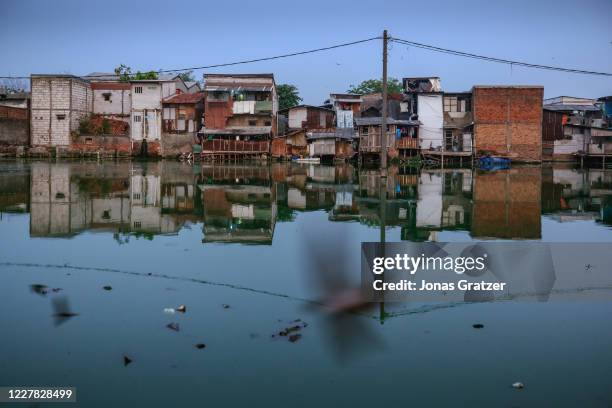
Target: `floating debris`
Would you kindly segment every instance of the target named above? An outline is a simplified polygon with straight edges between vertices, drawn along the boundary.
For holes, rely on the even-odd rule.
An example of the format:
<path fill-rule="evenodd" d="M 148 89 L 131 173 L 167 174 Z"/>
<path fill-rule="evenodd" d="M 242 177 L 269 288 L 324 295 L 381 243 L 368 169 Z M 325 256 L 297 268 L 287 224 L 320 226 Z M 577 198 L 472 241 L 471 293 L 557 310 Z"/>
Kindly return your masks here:
<path fill-rule="evenodd" d="M 479 323 L 475 324 L 473 324 L 472 327 L 476 329 L 480 329 L 484 328 L 484 325 Z"/>
<path fill-rule="evenodd" d="M 123 358 L 124 366 L 126 366 L 132 363 L 133 360 L 127 356 L 124 355 Z"/>
<path fill-rule="evenodd" d="M 292 343 L 297 341 L 303 336 L 296 332 L 298 332 L 309 325 L 300 319 L 296 319 L 290 322 L 293 323 L 298 323 L 298 324 L 288 327 L 282 330 L 275 334 L 270 335 L 272 338 L 281 337 L 286 337 Z"/>
<path fill-rule="evenodd" d="M 55 288 L 51 289 L 53 293 L 57 293 L 63 290 L 62 288 Z"/>
<path fill-rule="evenodd" d="M 180 331 L 180 327 L 178 323 L 177 323 L 171 322 L 173 323 L 169 323 L 166 327 L 170 329 L 171 330 L 178 332 Z"/>
<path fill-rule="evenodd" d="M 302 326 L 296 325 L 297 326 L 293 326 L 280 331 L 278 334 L 280 336 L 288 336 L 290 333 L 295 332 L 301 330 Z"/>
<path fill-rule="evenodd" d="M 42 296 L 45 296 L 48 292 L 48 288 L 46 285 L 38 284 L 34 284 L 30 285 L 31 292 L 38 294 Z"/>
<path fill-rule="evenodd" d="M 55 325 L 58 326 L 62 324 L 71 318 L 78 315 L 70 310 L 68 299 L 66 297 L 57 298 L 53 299 L 53 304 L 52 304 L 54 311 L 53 317 L 55 318 Z"/>
<path fill-rule="evenodd" d="M 293 343 L 299 340 L 302 336 L 301 334 L 294 334 L 290 336 L 289 337 L 289 342 Z"/>
<path fill-rule="evenodd" d="M 230 307 L 230 305 L 228 304 L 222 304 L 222 307 L 225 309 L 229 309 Z"/>
<path fill-rule="evenodd" d="M 173 314 L 175 313 L 175 309 L 173 308 L 164 308 L 164 313 L 167 314 Z"/>
<path fill-rule="evenodd" d="M 104 286 L 103 289 L 107 291 L 111 291 L 112 289 L 112 287 L 107 285 L 108 286 Z"/>
<path fill-rule="evenodd" d="M 186 311 L 186 306 L 184 305 L 180 305 L 180 306 L 176 308 L 176 311 L 183 313 L 187 312 Z"/>
<path fill-rule="evenodd" d="M 207 346 L 203 343 L 199 343 L 194 346 L 198 349 L 203 349 Z"/>
<path fill-rule="evenodd" d="M 524 388 L 524 384 L 521 382 L 516 382 L 512 384 L 512 387 L 516 389 L 522 389 Z"/>

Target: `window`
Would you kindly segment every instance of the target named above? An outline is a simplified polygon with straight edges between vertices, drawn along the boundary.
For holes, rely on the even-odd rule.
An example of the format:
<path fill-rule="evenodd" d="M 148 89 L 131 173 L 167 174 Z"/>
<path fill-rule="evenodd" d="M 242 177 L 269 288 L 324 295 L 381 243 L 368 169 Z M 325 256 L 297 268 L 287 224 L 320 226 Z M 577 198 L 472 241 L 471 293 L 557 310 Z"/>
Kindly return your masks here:
<path fill-rule="evenodd" d="M 143 87 L 141 86 L 137 86 L 134 88 L 134 92 L 138 94 L 141 94 L 143 91 Z"/>
<path fill-rule="evenodd" d="M 445 97 L 444 100 L 444 111 L 447 112 L 457 112 L 457 97 Z"/>
<path fill-rule="evenodd" d="M 65 114 L 57 114 L 56 116 L 57 120 L 65 120 L 66 116 Z"/>
<path fill-rule="evenodd" d="M 265 126 L 271 126 L 271 121 L 266 121 L 264 122 Z"/>
<path fill-rule="evenodd" d="M 255 120 L 249 120 L 248 122 L 249 126 L 257 126 L 257 121 Z"/>
<path fill-rule="evenodd" d="M 135 221 L 134 224 L 134 228 L 138 228 L 137 229 L 141 228 L 141 222 Z"/>
<path fill-rule="evenodd" d="M 104 93 L 102 94 L 105 101 L 111 102 L 111 93 Z"/>
<path fill-rule="evenodd" d="M 142 118 L 140 115 L 134 115 L 134 122 L 141 122 Z"/>
<path fill-rule="evenodd" d="M 369 127 L 365 126 L 361 129 L 361 133 L 364 135 L 367 135 L 369 130 Z"/>
<path fill-rule="evenodd" d="M 136 200 L 140 200 L 141 196 L 140 193 L 134 193 L 133 195 L 133 199 Z"/>

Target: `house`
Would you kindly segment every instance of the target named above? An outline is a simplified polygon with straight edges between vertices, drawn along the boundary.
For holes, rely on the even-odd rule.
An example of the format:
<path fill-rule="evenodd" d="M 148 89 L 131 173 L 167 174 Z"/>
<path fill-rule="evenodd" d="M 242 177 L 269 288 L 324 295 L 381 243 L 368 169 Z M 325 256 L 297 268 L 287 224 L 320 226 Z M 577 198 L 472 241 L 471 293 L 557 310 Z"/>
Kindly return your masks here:
<path fill-rule="evenodd" d="M 591 124 L 598 124 L 597 119 L 601 122 L 602 114 L 594 99 L 579 98 L 566 96 L 555 97 L 543 100 L 542 125 L 542 148 L 544 160 L 563 161 L 570 161 L 575 159 L 575 155 L 588 151 L 588 144 L 591 139 Z"/>
<path fill-rule="evenodd" d="M 57 75 L 53 74 L 32 74 L 31 79 L 31 145 L 35 147 L 68 147 L 71 142 L 71 134 L 78 131 L 81 120 L 92 113 L 93 95 L 90 82 L 85 79 L 72 75 L 61 74 Z"/>
<path fill-rule="evenodd" d="M 344 93 L 331 93 L 329 99 L 324 102 L 324 106 L 335 111 L 336 119 L 336 127 L 341 128 L 354 128 L 354 118 L 359 117 L 361 107 L 362 99 L 361 95 Z"/>
<path fill-rule="evenodd" d="M 278 112 L 279 122 L 286 122 L 287 128 L 285 132 L 281 133 L 272 140 L 271 149 L 272 156 L 278 158 L 285 158 L 295 156 L 305 157 L 309 155 L 308 150 L 308 144 L 306 136 L 307 131 L 318 129 L 329 129 L 333 127 L 334 117 L 334 111 L 328 108 L 309 105 L 298 105 Z"/>
<path fill-rule="evenodd" d="M 390 99 L 387 102 L 387 122 L 386 142 L 388 155 L 396 158 L 399 154 L 403 157 L 415 155 L 418 148 L 418 132 L 419 121 L 408 119 L 402 119 L 401 106 L 401 96 L 396 96 L 390 95 Z M 355 119 L 357 130 L 359 145 L 359 153 L 361 157 L 378 159 L 381 151 L 382 98 L 379 94 L 372 96 L 368 95 L 363 97 L 362 109 L 359 117 Z"/>
<path fill-rule="evenodd" d="M 202 91 L 193 93 L 181 93 L 170 96 L 166 98 L 162 101 L 163 110 L 162 119 L 162 151 L 164 156 L 176 156 L 184 152 L 191 152 L 194 144 L 198 143 L 197 133 L 202 126 L 202 122 L 204 105 L 204 94 Z"/>
<path fill-rule="evenodd" d="M 232 156 L 248 157 L 267 156 L 270 150 L 270 140 L 276 134 L 278 105 L 278 98 L 273 74 L 204 74 L 205 110 L 205 126 L 198 133 L 203 136 L 202 153 L 203 157 Z"/>
<path fill-rule="evenodd" d="M 443 150 L 447 152 L 465 152 L 471 154 L 472 150 L 473 114 L 472 113 L 472 92 L 464 92 L 454 93 L 444 92 L 443 97 L 443 119 L 444 141 Z"/>
<path fill-rule="evenodd" d="M 332 128 L 328 129 L 314 129 L 307 132 L 306 137 L 308 144 L 308 157 L 318 157 L 322 159 L 350 159 L 354 156 L 353 141 L 354 131 L 350 128 Z"/>
<path fill-rule="evenodd" d="M 402 80 L 404 91 L 403 105 L 401 105 L 402 113 L 410 115 L 412 119 L 417 119 L 421 124 L 419 130 L 419 148 L 423 151 L 439 152 L 443 150 L 444 140 L 443 127 L 444 129 L 443 98 L 439 77 L 409 77 Z"/>
<path fill-rule="evenodd" d="M 129 82 L 120 80 L 120 76 L 112 73 L 93 72 L 84 77 L 91 83 L 91 87 L 93 94 L 93 102 L 92 113 L 108 119 L 125 121 L 130 124 L 131 104 L 131 86 Z"/>
<path fill-rule="evenodd" d="M 474 127 L 474 148 L 476 156 L 490 154 L 508 157 L 516 161 L 531 162 L 540 162 L 542 157 L 542 118 L 543 86 L 495 86 L 479 85 L 472 88 Z"/>
<path fill-rule="evenodd" d="M 136 153 L 140 152 L 141 155 L 158 155 L 162 154 L 161 144 L 162 128 L 162 101 L 165 99 L 177 94 L 188 93 L 188 89 L 184 81 L 177 75 L 170 75 L 160 74 L 157 79 L 130 80 L 130 89 L 132 98 L 131 115 L 131 129 L 132 151 Z"/>
<path fill-rule="evenodd" d="M 1 153 L 17 153 L 17 148 L 22 150 L 22 146 L 26 146 L 30 144 L 30 134 L 29 129 L 30 121 L 29 117 L 30 109 L 30 92 L 10 92 L 0 89 L 0 145 Z M 10 150 L 4 150 L 3 146 L 11 146 Z"/>
<path fill-rule="evenodd" d="M 288 127 L 290 130 L 299 129 L 323 129 L 333 127 L 334 111 L 328 108 L 309 105 L 299 105 L 278 112 L 288 118 Z"/>

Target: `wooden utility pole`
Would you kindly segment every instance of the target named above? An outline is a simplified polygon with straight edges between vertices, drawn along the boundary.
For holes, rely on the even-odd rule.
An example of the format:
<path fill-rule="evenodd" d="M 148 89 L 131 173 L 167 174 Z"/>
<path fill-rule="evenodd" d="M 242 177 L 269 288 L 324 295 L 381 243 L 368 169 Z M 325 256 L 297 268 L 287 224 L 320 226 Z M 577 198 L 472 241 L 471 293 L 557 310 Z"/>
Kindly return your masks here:
<path fill-rule="evenodd" d="M 381 130 L 381 170 L 386 170 L 387 166 L 387 53 L 388 35 L 387 30 L 384 30 L 383 35 L 383 61 L 382 84 L 382 107 Z"/>

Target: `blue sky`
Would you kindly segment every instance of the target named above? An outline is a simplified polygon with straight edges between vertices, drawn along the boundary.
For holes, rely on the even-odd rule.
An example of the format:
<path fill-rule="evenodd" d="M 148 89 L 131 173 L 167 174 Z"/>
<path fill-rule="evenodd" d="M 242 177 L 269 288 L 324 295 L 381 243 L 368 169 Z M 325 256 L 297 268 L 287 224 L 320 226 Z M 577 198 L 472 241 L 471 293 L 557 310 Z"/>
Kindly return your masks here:
<path fill-rule="evenodd" d="M 44 1 L 2 0 L 0 4 L 0 75 L 28 75 L 32 73 L 63 73 L 84 74 L 94 71 L 110 71 L 121 62 L 139 70 L 169 69 L 229 62 L 315 48 L 377 36 L 387 27 L 391 36 L 448 48 L 486 55 L 535 63 L 606 72 L 612 72 L 612 0 L 552 1 L 439 1 L 433 2 L 386 1 L 235 1 L 154 1 L 134 2 L 107 0 L 102 2 L 70 0 Z M 587 76 L 514 67 L 451 56 L 394 44 L 389 51 L 389 76 L 398 77 L 440 75 L 445 91 L 467 90 L 474 84 L 544 84 L 546 96 L 568 95 L 594 97 L 612 94 L 612 78 Z M 304 56 L 213 70 L 208 72 L 274 72 L 277 83 L 295 83 L 306 103 L 320 104 L 330 92 L 341 92 L 364 79 L 381 77 L 381 44 L 377 41 L 350 47 Z"/>

